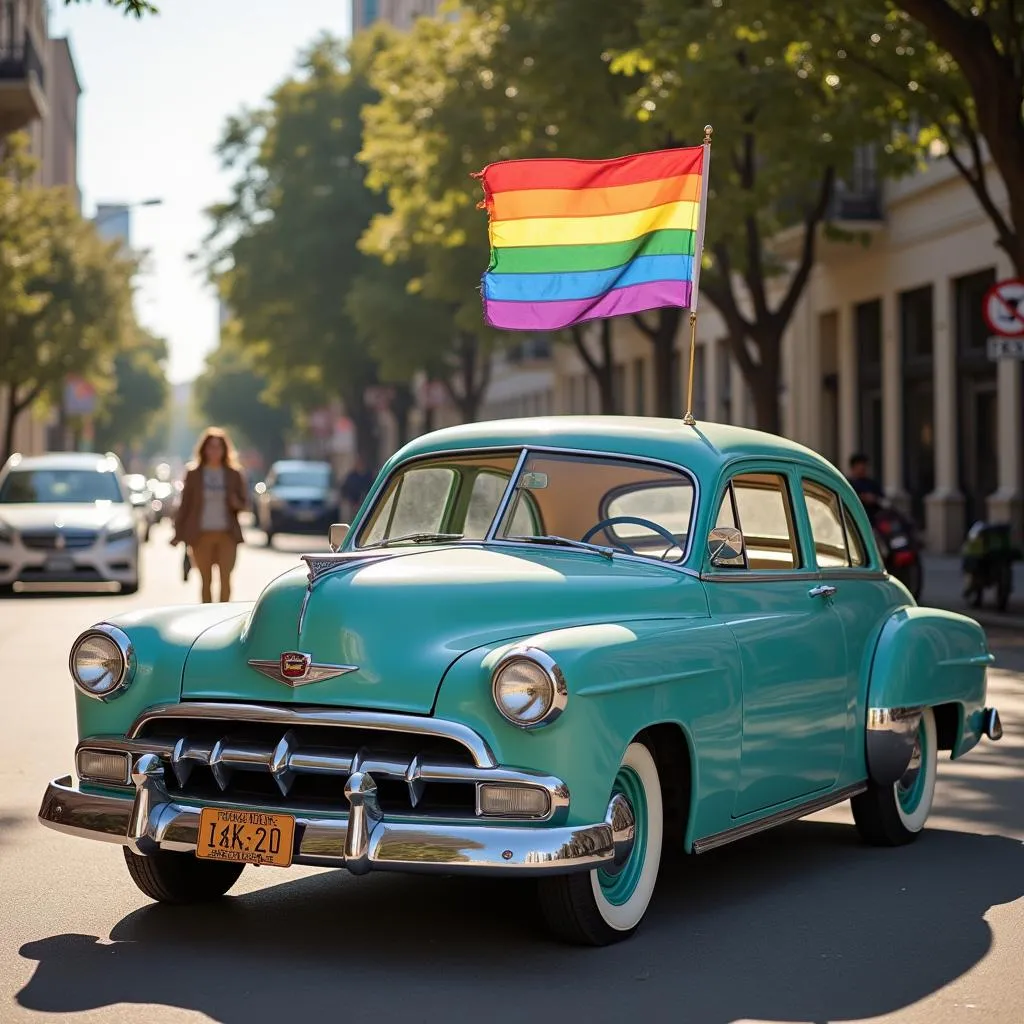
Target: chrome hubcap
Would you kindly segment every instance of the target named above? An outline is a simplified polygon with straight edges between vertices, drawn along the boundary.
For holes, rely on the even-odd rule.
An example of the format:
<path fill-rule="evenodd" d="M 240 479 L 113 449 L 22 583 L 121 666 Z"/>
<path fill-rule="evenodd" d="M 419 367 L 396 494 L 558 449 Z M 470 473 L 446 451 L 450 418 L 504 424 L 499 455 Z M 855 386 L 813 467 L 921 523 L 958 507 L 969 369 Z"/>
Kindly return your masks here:
<path fill-rule="evenodd" d="M 917 736 L 911 757 L 906 770 L 898 783 L 899 788 L 905 792 L 912 791 L 916 785 L 922 764 L 922 753 L 921 748 L 920 735 Z"/>
<path fill-rule="evenodd" d="M 621 793 L 613 796 L 606 813 L 605 822 L 612 827 L 614 855 L 613 862 L 602 865 L 602 870 L 606 875 L 615 876 L 623 869 L 633 850 L 635 839 L 635 815 L 632 806 L 627 798 Z"/>

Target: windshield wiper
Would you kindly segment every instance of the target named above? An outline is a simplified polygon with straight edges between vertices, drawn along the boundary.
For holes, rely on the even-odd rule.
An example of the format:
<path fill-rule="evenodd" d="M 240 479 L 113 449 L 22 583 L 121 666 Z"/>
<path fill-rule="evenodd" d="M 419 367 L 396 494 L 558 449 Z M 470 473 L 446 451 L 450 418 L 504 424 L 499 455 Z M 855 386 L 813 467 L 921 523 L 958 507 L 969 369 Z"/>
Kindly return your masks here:
<path fill-rule="evenodd" d="M 362 549 L 385 547 L 395 544 L 405 542 L 425 543 L 430 542 L 444 542 L 461 540 L 464 535 L 460 533 L 441 533 L 417 532 L 396 537 L 388 538 L 379 542 L 362 546 Z"/>
<path fill-rule="evenodd" d="M 582 541 L 557 535 L 532 535 L 528 536 L 507 536 L 501 539 L 526 543 L 536 543 L 569 547 L 596 553 L 611 559 L 616 552 L 615 548 Z"/>

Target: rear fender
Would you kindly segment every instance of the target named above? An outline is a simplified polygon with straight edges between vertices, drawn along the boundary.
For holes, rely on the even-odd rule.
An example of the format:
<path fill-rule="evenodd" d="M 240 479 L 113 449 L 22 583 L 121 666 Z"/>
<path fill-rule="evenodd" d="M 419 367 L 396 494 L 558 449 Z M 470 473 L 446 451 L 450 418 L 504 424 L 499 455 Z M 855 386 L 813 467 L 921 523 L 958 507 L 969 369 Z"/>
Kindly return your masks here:
<path fill-rule="evenodd" d="M 982 626 L 966 616 L 930 608 L 908 607 L 895 612 L 883 626 L 874 655 L 868 687 L 866 734 L 866 757 L 869 775 L 876 783 L 887 785 L 901 778 L 910 761 L 921 714 L 924 709 L 942 707 L 955 713 L 955 729 L 947 741 L 953 759 L 960 757 L 977 743 L 984 731 L 984 708 L 987 668 L 993 661 Z"/>

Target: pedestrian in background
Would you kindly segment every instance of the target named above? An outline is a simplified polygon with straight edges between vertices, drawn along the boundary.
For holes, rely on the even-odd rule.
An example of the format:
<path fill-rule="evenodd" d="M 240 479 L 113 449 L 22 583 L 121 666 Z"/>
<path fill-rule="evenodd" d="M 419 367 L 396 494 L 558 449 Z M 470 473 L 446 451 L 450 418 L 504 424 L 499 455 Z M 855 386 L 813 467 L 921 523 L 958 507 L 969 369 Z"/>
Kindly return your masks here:
<path fill-rule="evenodd" d="M 212 602 L 212 576 L 216 566 L 219 580 L 219 602 L 229 601 L 231 592 L 231 574 L 235 565 L 237 546 L 244 540 L 237 515 L 247 507 L 245 480 L 228 435 L 222 430 L 211 427 L 204 432 L 197 447 L 195 460 L 186 473 L 179 507 L 176 513 L 173 544 L 186 543 L 189 558 L 201 575 L 203 604 Z"/>
<path fill-rule="evenodd" d="M 341 489 L 341 495 L 346 505 L 342 513 L 350 523 L 365 499 L 375 479 L 375 475 L 368 470 L 365 460 L 362 456 L 357 454 L 353 467 L 344 479 Z"/>

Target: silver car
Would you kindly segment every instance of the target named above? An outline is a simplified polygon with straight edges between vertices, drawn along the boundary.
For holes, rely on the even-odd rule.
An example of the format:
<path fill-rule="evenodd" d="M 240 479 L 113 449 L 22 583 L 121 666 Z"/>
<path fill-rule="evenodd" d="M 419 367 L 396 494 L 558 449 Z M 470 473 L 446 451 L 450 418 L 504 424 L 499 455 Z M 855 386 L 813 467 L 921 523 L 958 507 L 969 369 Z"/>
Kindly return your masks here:
<path fill-rule="evenodd" d="M 0 472 L 0 588 L 9 589 L 15 584 L 118 583 L 122 593 L 135 593 L 139 587 L 139 538 L 136 520 L 117 457 L 85 453 L 55 453 L 38 456 L 13 455 Z"/>

